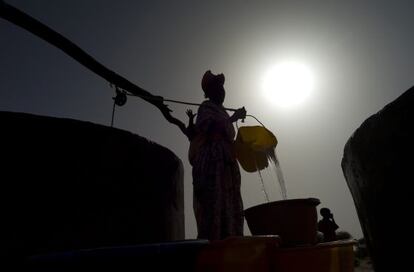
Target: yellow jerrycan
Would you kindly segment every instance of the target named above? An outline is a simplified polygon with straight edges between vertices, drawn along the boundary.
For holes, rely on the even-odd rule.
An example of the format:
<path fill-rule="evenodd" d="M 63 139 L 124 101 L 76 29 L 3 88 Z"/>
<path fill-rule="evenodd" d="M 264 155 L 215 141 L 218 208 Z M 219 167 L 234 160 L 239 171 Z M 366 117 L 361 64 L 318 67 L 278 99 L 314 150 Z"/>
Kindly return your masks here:
<path fill-rule="evenodd" d="M 236 138 L 235 145 L 237 159 L 243 169 L 247 172 L 255 172 L 263 169 L 268 166 L 268 158 L 267 154 L 275 149 L 278 142 L 274 134 L 263 126 L 243 126 L 238 129 Z"/>

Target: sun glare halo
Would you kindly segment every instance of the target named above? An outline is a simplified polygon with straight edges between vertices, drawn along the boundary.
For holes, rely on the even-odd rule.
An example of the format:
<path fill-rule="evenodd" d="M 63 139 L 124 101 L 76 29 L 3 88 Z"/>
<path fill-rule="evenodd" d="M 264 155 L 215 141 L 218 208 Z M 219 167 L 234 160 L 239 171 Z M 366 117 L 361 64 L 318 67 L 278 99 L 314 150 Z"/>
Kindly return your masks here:
<path fill-rule="evenodd" d="M 263 90 L 264 94 L 268 100 L 282 107 L 288 107 L 302 103 L 307 98 L 308 98 L 314 86 L 314 81 L 313 76 L 309 68 L 302 64 L 297 62 L 283 62 L 271 67 L 265 75 L 263 81 Z"/>

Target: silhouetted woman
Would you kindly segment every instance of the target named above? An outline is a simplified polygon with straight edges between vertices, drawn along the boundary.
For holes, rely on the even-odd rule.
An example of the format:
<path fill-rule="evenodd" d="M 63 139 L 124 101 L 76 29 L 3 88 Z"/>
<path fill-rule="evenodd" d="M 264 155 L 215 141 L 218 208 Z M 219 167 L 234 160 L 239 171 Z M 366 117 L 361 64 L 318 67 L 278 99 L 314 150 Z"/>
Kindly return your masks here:
<path fill-rule="evenodd" d="M 194 191 L 193 206 L 197 224 L 198 238 L 213 240 L 222 239 L 229 236 L 238 236 L 243 235 L 243 205 L 240 192 L 241 182 L 239 167 L 235 156 L 234 143 L 235 131 L 232 123 L 247 116 L 244 108 L 240 108 L 230 117 L 223 106 L 225 96 L 224 83 L 224 74 L 214 75 L 208 70 L 202 78 L 202 88 L 207 99 L 202 103 L 198 110 L 194 130 L 195 135 L 191 141 L 189 155 L 189 159 L 192 166 L 193 186 Z"/>

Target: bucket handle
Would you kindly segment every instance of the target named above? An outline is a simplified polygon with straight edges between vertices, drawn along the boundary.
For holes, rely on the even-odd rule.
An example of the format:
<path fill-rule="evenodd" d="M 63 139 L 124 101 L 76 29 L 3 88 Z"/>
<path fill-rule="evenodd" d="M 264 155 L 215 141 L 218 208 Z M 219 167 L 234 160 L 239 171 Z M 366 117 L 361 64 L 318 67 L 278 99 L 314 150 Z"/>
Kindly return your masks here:
<path fill-rule="evenodd" d="M 267 129 L 264 124 L 260 121 L 255 116 L 251 115 L 246 115 L 246 117 L 251 117 L 255 119 L 260 125 Z M 236 121 L 236 125 L 237 129 L 239 129 L 238 125 L 238 121 Z"/>

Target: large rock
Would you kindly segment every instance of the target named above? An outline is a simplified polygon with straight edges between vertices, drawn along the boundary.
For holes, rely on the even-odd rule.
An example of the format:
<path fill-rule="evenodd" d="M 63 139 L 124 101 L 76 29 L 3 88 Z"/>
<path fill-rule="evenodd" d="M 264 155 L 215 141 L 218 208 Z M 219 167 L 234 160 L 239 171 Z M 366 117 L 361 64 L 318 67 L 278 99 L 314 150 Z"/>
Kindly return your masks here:
<path fill-rule="evenodd" d="M 395 266 L 411 267 L 411 259 L 404 257 L 405 248 L 410 247 L 413 241 L 412 205 L 411 201 L 414 196 L 413 182 L 414 176 L 414 86 L 397 99 L 369 118 L 356 130 L 346 144 L 342 161 L 342 169 L 353 197 L 364 234 L 376 271 L 400 271 Z"/>
<path fill-rule="evenodd" d="M 0 112 L 1 131 L 0 135 L 1 155 L 0 213 L 1 217 L 0 235 L 1 245 L 0 255 L 5 258 L 24 256 L 62 250 L 108 246 L 115 246 L 168 241 L 184 239 L 183 167 L 181 160 L 166 148 L 126 131 L 85 122 L 67 119 L 44 117 L 20 113 Z"/>

